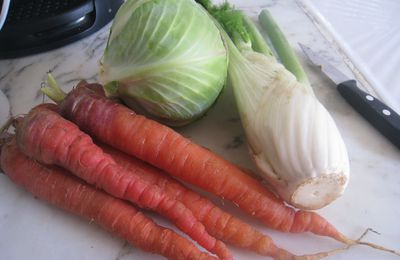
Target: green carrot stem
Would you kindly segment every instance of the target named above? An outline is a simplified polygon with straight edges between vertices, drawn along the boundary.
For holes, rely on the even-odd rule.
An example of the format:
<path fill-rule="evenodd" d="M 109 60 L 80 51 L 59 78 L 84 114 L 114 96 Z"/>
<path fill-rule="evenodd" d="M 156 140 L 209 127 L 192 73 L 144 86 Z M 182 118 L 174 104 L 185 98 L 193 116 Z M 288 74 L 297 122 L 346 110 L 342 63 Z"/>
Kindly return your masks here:
<path fill-rule="evenodd" d="M 46 87 L 41 88 L 41 91 L 52 100 L 57 103 L 59 103 L 62 101 L 63 101 L 67 94 L 60 88 L 58 84 L 54 78 L 51 74 L 52 73 L 48 73 L 47 76 L 47 83 Z"/>

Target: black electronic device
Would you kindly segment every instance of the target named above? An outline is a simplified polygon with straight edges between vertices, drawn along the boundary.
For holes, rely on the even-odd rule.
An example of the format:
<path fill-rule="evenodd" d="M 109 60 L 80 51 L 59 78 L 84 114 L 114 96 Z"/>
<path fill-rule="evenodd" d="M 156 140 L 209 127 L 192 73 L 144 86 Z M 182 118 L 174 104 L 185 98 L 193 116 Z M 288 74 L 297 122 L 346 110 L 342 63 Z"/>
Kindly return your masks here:
<path fill-rule="evenodd" d="M 14 58 L 42 52 L 60 47 L 83 38 L 99 30 L 113 19 L 123 0 L 10 0 L 10 4 L 4 25 L 0 32 L 0 58 Z M 0 2 L 2 4 L 4 0 Z"/>

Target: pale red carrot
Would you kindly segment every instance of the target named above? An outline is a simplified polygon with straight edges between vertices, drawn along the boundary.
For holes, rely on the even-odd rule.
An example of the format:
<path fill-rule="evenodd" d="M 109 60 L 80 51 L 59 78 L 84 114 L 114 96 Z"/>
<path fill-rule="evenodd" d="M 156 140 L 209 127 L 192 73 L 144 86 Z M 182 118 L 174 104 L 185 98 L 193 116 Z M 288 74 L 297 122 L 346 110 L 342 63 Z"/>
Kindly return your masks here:
<path fill-rule="evenodd" d="M 190 210 L 177 200 L 169 198 L 157 185 L 150 184 L 138 178 L 122 168 L 108 155 L 103 152 L 92 140 L 88 135 L 84 133 L 73 123 L 63 118 L 55 111 L 56 105 L 44 104 L 34 108 L 24 117 L 17 120 L 15 124 L 17 143 L 22 152 L 33 158 L 46 164 L 54 164 L 63 167 L 87 182 L 104 190 L 112 196 L 130 201 L 140 206 L 157 212 L 171 220 L 175 225 L 206 249 L 224 259 L 232 259 L 231 255 L 224 244 L 208 234 L 202 223 L 195 218 Z"/>
<path fill-rule="evenodd" d="M 98 144 L 106 153 L 110 154 L 117 163 L 140 178 L 145 180 L 150 183 L 158 185 L 167 193 L 172 197 L 181 202 L 191 210 L 196 218 L 203 223 L 207 231 L 213 236 L 223 241 L 239 247 L 248 249 L 262 255 L 274 257 L 276 259 L 288 259 L 294 256 L 285 250 L 280 248 L 275 245 L 271 238 L 263 234 L 244 222 L 219 208 L 209 200 L 190 190 L 174 179 L 168 176 L 160 170 L 134 157 L 128 155 L 108 146 L 103 144 Z"/>
<path fill-rule="evenodd" d="M 149 252 L 159 254 L 171 259 L 213 259 L 215 258 L 201 251 L 191 242 L 171 230 L 157 225 L 150 219 L 144 215 L 133 206 L 123 201 L 91 187 L 62 169 L 54 166 L 45 166 L 27 157 L 18 150 L 14 139 L 1 148 L 1 159 L 0 163 L 1 167 L 9 178 L 17 184 L 23 187 L 35 196 L 58 207 L 80 216 L 90 221 L 95 223 L 113 234 L 122 238 L 137 247 Z"/>
<path fill-rule="evenodd" d="M 60 113 L 67 118 L 74 122 L 84 131 L 94 136 L 100 140 L 120 150 L 144 160 L 178 178 L 212 193 L 224 199 L 230 200 L 244 211 L 259 219 L 269 227 L 286 232 L 304 232 L 309 231 L 319 235 L 328 236 L 347 244 L 352 244 L 353 240 L 348 239 L 326 220 L 316 213 L 302 210 L 297 211 L 285 205 L 283 201 L 270 192 L 256 180 L 251 177 L 234 165 L 208 150 L 198 145 L 166 126 L 137 114 L 132 110 L 105 97 L 101 84 L 89 84 L 82 80 L 59 104 Z"/>
<path fill-rule="evenodd" d="M 270 192 L 256 180 L 231 163 L 207 149 L 195 144 L 172 129 L 157 122 L 137 114 L 132 110 L 105 97 L 102 86 L 98 84 L 91 84 L 81 81 L 75 89 L 59 98 L 50 97 L 58 103 L 60 112 L 63 116 L 76 123 L 80 128 L 103 142 L 149 163 L 167 172 L 173 176 L 199 187 L 218 196 L 223 199 L 228 199 L 244 211 L 260 220 L 269 227 L 286 232 L 310 232 L 335 239 L 347 245 L 362 244 L 398 254 L 398 252 L 368 243 L 354 240 L 347 237 L 340 232 L 324 218 L 315 212 L 297 210 L 285 205 L 283 201 Z"/>

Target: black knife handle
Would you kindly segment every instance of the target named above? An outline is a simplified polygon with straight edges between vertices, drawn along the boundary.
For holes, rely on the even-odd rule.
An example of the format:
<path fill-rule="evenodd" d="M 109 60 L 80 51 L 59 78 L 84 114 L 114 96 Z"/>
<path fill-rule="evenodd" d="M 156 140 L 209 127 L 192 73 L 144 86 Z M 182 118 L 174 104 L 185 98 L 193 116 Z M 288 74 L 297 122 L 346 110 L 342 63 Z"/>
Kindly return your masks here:
<path fill-rule="evenodd" d="M 378 130 L 396 146 L 400 149 L 400 116 L 392 109 L 383 103 L 375 97 L 369 94 L 358 88 L 355 80 L 350 80 L 339 84 L 337 88 L 340 93 L 348 102 L 358 112 Z"/>

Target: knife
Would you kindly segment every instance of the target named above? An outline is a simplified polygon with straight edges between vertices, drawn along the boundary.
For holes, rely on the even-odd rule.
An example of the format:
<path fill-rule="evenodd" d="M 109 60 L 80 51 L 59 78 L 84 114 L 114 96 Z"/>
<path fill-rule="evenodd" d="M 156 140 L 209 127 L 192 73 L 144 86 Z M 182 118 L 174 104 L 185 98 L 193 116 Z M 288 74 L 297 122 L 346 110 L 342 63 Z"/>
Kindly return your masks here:
<path fill-rule="evenodd" d="M 360 89 L 357 85 L 357 81 L 347 76 L 326 61 L 308 47 L 300 43 L 299 42 L 300 47 L 312 64 L 318 66 L 325 75 L 335 83 L 339 92 L 346 101 L 371 124 L 398 148 L 400 149 L 400 116 L 392 109 L 374 96 Z"/>

